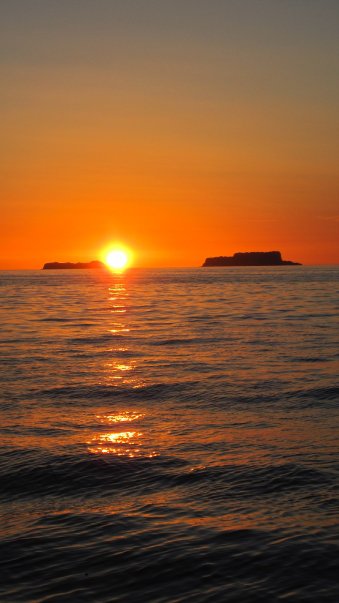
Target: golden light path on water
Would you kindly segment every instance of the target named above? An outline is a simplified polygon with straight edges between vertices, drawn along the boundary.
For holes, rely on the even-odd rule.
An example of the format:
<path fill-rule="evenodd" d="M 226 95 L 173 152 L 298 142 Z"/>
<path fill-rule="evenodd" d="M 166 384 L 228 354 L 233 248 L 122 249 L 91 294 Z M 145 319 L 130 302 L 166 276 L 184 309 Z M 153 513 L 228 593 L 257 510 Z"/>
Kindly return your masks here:
<path fill-rule="evenodd" d="M 125 456 L 132 458 L 139 456 L 151 458 L 158 455 L 154 450 L 144 449 L 143 445 L 144 433 L 134 430 L 107 432 L 97 434 L 87 442 L 89 452 L 95 454 L 108 454 L 115 455 L 119 457 Z M 126 412 L 114 415 L 97 415 L 97 419 L 102 423 L 108 425 L 130 422 L 134 422 L 145 417 L 145 414 L 126 411 Z"/>
<path fill-rule="evenodd" d="M 135 413 L 137 412 L 132 412 L 121 413 L 123 414 L 111 415 L 98 415 L 95 417 L 101 421 L 101 422 L 106 423 L 115 423 L 135 421 L 136 420 L 144 417 L 145 415 L 141 413 Z"/>
<path fill-rule="evenodd" d="M 100 432 L 91 437 L 87 444 L 88 453 L 99 455 L 114 455 L 118 457 L 127 457 L 131 458 L 138 457 L 150 458 L 157 456 L 157 452 L 151 449 L 148 442 L 146 442 L 145 434 L 135 427 L 136 429 Z M 127 334 L 130 330 L 122 315 L 127 315 L 127 301 L 129 296 L 125 284 L 125 277 L 122 273 L 114 275 L 117 280 L 108 290 L 108 298 L 113 316 L 112 327 L 109 332 L 114 335 Z M 107 361 L 104 366 L 106 384 L 113 387 L 139 388 L 143 383 L 132 375 L 136 365 L 135 361 L 124 361 Z M 109 428 L 112 424 L 117 425 L 127 423 L 137 424 L 145 417 L 145 413 L 138 412 L 131 410 L 121 410 L 114 414 L 99 414 L 95 417 L 100 424 Z M 128 347 L 120 346 L 110 351 L 128 352 Z M 116 315 L 120 316 L 115 320 Z"/>

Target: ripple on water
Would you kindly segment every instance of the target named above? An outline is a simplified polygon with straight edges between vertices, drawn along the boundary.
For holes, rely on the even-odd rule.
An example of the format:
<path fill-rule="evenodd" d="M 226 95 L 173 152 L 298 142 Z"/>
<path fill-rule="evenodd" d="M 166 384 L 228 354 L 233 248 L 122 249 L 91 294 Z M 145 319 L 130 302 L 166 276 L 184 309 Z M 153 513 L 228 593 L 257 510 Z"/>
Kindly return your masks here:
<path fill-rule="evenodd" d="M 335 281 L 339 273 L 333 268 L 292 267 L 285 270 L 263 269 L 130 271 L 124 274 L 26 272 L 0 274 L 3 294 L 3 399 L 1 407 L 0 503 L 4 518 L 2 522 L 0 600 L 9 603 L 113 603 L 205 603 L 209 602 L 270 603 L 337 603 L 339 597 L 337 581 L 338 533 L 336 522 L 338 503 L 336 405 L 339 393 L 335 363 L 338 358 Z"/>

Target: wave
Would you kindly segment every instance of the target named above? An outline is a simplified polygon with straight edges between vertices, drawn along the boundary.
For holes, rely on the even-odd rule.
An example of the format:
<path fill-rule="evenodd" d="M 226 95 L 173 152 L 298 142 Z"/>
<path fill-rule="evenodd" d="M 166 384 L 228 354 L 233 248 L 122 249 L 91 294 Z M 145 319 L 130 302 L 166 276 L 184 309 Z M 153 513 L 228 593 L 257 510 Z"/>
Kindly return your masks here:
<path fill-rule="evenodd" d="M 228 464 L 201 468 L 194 468 L 183 458 L 161 455 L 150 458 L 146 449 L 143 457 L 142 450 L 135 459 L 127 456 L 96 454 L 89 449 L 75 455 L 48 455 L 41 459 L 35 449 L 23 452 L 9 451 L 2 456 L 2 471 L 1 475 L 2 497 L 63 496 L 105 496 L 111 492 L 123 489 L 126 496 L 141 488 L 145 491 L 157 491 L 180 488 L 185 488 L 185 496 L 210 501 L 223 500 L 225 496 L 242 500 L 246 497 L 253 499 L 269 495 L 276 495 L 298 490 L 306 490 L 310 496 L 312 491 L 326 487 L 328 493 L 335 492 L 335 477 L 332 473 L 293 463 L 289 463 L 265 466 Z"/>
<path fill-rule="evenodd" d="M 80 401 L 87 403 L 98 401 L 105 399 L 110 400 L 158 401 L 173 400 L 182 405 L 190 402 L 209 407 L 222 407 L 263 405 L 292 406 L 301 404 L 305 407 L 312 407 L 321 403 L 331 406 L 339 400 L 339 386 L 329 386 L 321 388 L 308 388 L 292 390 L 282 384 L 279 386 L 275 380 L 265 383 L 266 393 L 263 392 L 263 385 L 259 387 L 249 382 L 244 385 L 240 384 L 236 386 L 222 376 L 208 375 L 208 370 L 198 364 L 191 368 L 191 374 L 198 377 L 198 380 L 174 381 L 132 386 L 128 383 L 122 386 L 108 385 L 84 385 L 80 384 L 42 389 L 36 389 L 25 392 L 21 397 L 26 400 L 43 399 L 63 402 Z M 208 397 L 205 396 L 208 387 Z"/>
<path fill-rule="evenodd" d="M 227 601 L 244 603 L 282 601 L 293 603 L 335 603 L 338 599 L 337 563 L 338 547 L 336 543 L 317 539 L 313 533 L 301 532 L 292 534 L 275 526 L 270 529 L 238 527 L 223 529 L 201 525 L 192 526 L 185 514 L 172 523 L 178 509 L 164 505 L 153 516 L 141 513 L 137 516 L 120 510 L 94 512 L 66 511 L 42 515 L 23 531 L 5 539 L 0 545 L 5 570 L 0 579 L 7 603 L 19 602 L 32 603 L 38 600 L 45 603 L 64 601 L 98 601 L 102 603 L 138 601 L 169 603 L 207 603 Z"/>
<path fill-rule="evenodd" d="M 75 456 L 69 455 L 47 455 L 43 458 L 39 457 L 38 451 L 28 449 L 22 452 L 14 451 L 8 451 L 2 455 L 1 482 L 2 486 L 0 496 L 6 498 L 15 496 L 20 498 L 50 496 L 58 498 L 67 496 L 76 498 L 80 493 L 84 496 L 104 496 L 113 491 L 127 488 L 134 490 L 140 488 L 154 488 L 155 481 L 159 483 L 164 475 L 161 471 L 181 465 L 185 465 L 185 461 L 174 458 L 150 458 L 146 451 L 144 458 L 141 454 L 136 458 L 131 458 L 127 456 L 107 455 L 98 455 L 87 452 Z"/>
<path fill-rule="evenodd" d="M 182 396 L 186 391 L 190 396 L 193 386 L 201 386 L 200 382 L 196 381 L 185 381 L 187 382 L 158 383 L 150 385 L 131 387 L 128 386 L 124 387 L 100 385 L 88 386 L 82 386 L 78 385 L 74 386 L 55 387 L 48 389 L 35 390 L 25 395 L 25 398 L 31 398 L 66 399 L 72 400 L 77 399 L 92 401 L 96 399 L 115 398 L 124 398 L 138 400 L 160 400 L 164 398 L 169 399 L 177 396 L 179 392 Z"/>
<path fill-rule="evenodd" d="M 317 388 L 313 388 L 305 389 L 297 391 L 294 395 L 300 398 L 305 398 L 312 399 L 318 401 L 339 401 L 339 386 L 326 386 L 328 387 Z"/>
<path fill-rule="evenodd" d="M 198 337 L 194 338 L 170 338 L 158 340 L 150 340 L 148 345 L 155 346 L 181 346 L 197 344 L 212 343 L 216 343 L 225 341 L 225 337 Z"/>
<path fill-rule="evenodd" d="M 108 333 L 110 334 L 105 334 L 98 336 L 87 337 L 85 336 L 69 338 L 68 341 L 71 344 L 80 344 L 84 345 L 89 344 L 89 345 L 94 344 L 111 342 L 115 339 L 118 339 L 126 337 L 126 333 Z"/>
<path fill-rule="evenodd" d="M 336 480 L 329 472 L 317 470 L 304 466 L 292 463 L 265 466 L 229 465 L 197 469 L 191 472 L 172 477 L 177 483 L 186 484 L 201 484 L 202 496 L 208 492 L 208 497 L 220 497 L 220 491 L 216 487 L 224 486 L 229 496 L 232 492 L 237 496 L 242 497 L 247 496 L 251 498 L 256 496 L 260 497 L 269 494 L 279 494 L 293 490 L 306 488 L 310 491 L 318 488 L 334 486 Z"/>

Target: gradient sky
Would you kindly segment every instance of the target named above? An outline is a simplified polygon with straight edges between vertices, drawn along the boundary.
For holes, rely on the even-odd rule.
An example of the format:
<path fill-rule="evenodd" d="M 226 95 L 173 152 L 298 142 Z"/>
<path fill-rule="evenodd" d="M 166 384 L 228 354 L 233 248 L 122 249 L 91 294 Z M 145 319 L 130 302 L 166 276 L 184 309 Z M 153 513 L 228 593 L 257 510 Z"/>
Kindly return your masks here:
<path fill-rule="evenodd" d="M 206 256 L 231 254 L 237 251 L 281 249 L 284 258 L 309 263 L 338 263 L 339 204 L 338 200 L 339 2 L 328 0 L 2 0 L 0 8 L 1 71 L 4 84 L 1 99 L 1 219 L 0 268 L 39 268 L 46 261 L 84 261 L 99 258 L 101 249 L 118 240 L 134 249 L 136 266 L 199 266 Z"/>

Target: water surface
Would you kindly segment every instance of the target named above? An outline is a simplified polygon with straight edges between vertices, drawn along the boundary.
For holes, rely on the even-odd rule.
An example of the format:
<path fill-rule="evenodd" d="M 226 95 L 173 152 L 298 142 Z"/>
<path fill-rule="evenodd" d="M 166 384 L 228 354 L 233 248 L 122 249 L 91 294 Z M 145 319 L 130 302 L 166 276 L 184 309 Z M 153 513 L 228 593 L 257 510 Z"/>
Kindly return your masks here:
<path fill-rule="evenodd" d="M 2 296 L 1 511 L 3 515 L 1 549 L 1 602 L 73 602 L 171 603 L 224 601 L 245 603 L 280 601 L 326 603 L 337 601 L 338 517 L 338 378 L 338 267 L 255 267 L 178 270 L 131 270 L 121 275 L 102 271 L 46 271 L 2 272 L 0 280 Z"/>

